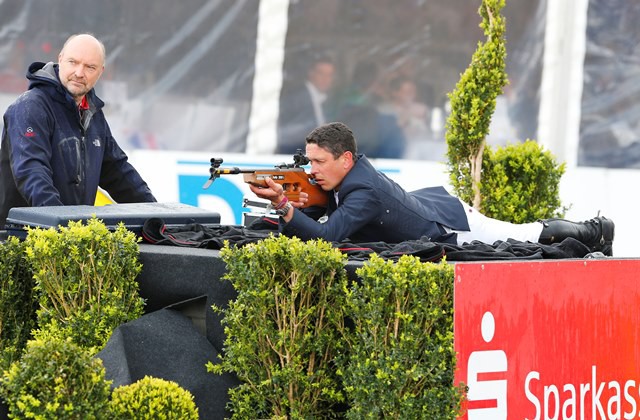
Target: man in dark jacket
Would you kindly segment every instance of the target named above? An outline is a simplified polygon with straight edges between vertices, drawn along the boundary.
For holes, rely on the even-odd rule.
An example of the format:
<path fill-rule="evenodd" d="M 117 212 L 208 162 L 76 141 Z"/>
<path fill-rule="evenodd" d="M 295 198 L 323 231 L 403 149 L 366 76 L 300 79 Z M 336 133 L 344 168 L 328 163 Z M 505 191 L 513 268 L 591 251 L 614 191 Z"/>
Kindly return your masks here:
<path fill-rule="evenodd" d="M 283 89 L 278 120 L 278 142 L 275 153 L 286 154 L 293 154 L 300 148 L 302 140 L 309 131 L 318 126 L 327 122 L 327 108 L 328 96 L 334 80 L 335 66 L 332 60 L 327 56 L 319 56 L 314 59 L 307 71 L 306 78 L 303 83 L 296 83 L 291 87 Z"/>
<path fill-rule="evenodd" d="M 317 221 L 299 209 L 304 206 L 306 197 L 303 192 L 299 202 L 289 202 L 284 195 L 282 185 L 267 178 L 267 188 L 249 187 L 259 197 L 269 200 L 280 216 L 280 230 L 287 235 L 306 239 L 321 238 L 328 241 L 379 242 L 396 243 L 425 237 L 434 242 L 449 242 L 461 245 L 476 240 L 491 244 L 498 240 L 512 239 L 547 244 L 559 242 L 569 237 L 575 238 L 589 247 L 592 252 L 599 251 L 612 256 L 612 244 L 614 233 L 614 223 L 602 216 L 579 224 L 561 219 L 554 219 L 522 224 L 513 224 L 486 217 L 457 198 L 452 196 L 442 187 L 426 188 L 408 193 L 393 181 L 375 169 L 364 155 L 358 155 L 356 142 L 350 129 L 345 124 L 337 122 L 319 126 L 306 137 L 306 152 L 311 164 L 311 174 L 319 186 L 331 196 L 324 216 Z"/>
<path fill-rule="evenodd" d="M 94 205 L 99 186 L 107 191 L 116 202 L 156 202 L 155 198 L 146 184 L 113 138 L 102 110 L 104 104 L 95 94 L 94 87 L 104 70 L 105 50 L 101 42 L 89 34 L 72 35 L 66 42 L 58 57 L 58 63 L 32 63 L 28 71 L 29 88 L 6 110 L 0 150 L 0 230 L 4 227 L 9 209 L 16 207 L 69 205 Z"/>

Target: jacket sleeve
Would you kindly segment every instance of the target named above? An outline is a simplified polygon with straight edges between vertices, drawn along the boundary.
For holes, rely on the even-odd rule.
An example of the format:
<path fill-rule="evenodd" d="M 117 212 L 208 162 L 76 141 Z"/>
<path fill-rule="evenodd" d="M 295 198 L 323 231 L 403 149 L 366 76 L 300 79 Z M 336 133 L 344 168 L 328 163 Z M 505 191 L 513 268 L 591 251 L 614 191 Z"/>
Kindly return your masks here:
<path fill-rule="evenodd" d="M 128 160 L 127 156 L 112 136 L 109 128 L 107 124 L 106 147 L 100 177 L 100 187 L 107 191 L 114 200 L 119 203 L 148 202 L 155 202 L 157 201 L 147 185 L 138 172 Z"/>
<path fill-rule="evenodd" d="M 302 240 L 317 239 L 323 239 L 330 242 L 344 240 L 377 218 L 380 207 L 380 200 L 374 188 L 357 188 L 344 195 L 341 204 L 328 217 L 327 221 L 323 223 L 318 222 L 296 209 L 293 218 L 286 224 L 281 227 L 282 233 L 289 236 L 296 236 Z"/>
<path fill-rule="evenodd" d="M 9 156 L 11 169 L 18 190 L 25 200 L 31 206 L 54 206 L 63 204 L 58 190 L 54 185 L 51 161 L 52 154 L 51 143 L 48 135 L 55 125 L 53 116 L 33 91 L 28 91 L 22 98 L 12 105 L 5 115 L 4 122 L 6 129 L 7 142 L 5 146 L 10 148 Z"/>

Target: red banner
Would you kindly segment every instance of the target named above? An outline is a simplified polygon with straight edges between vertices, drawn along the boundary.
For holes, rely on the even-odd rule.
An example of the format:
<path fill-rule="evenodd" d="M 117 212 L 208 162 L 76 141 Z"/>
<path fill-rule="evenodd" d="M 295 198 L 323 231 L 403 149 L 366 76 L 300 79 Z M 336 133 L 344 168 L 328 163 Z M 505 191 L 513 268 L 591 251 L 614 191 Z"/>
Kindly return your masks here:
<path fill-rule="evenodd" d="M 640 418 L 640 260 L 564 260 L 533 262 L 500 262 L 457 264 L 455 270 L 454 330 L 458 364 L 456 382 L 468 385 L 468 399 L 463 419 L 475 420 L 530 419 L 623 419 Z"/>

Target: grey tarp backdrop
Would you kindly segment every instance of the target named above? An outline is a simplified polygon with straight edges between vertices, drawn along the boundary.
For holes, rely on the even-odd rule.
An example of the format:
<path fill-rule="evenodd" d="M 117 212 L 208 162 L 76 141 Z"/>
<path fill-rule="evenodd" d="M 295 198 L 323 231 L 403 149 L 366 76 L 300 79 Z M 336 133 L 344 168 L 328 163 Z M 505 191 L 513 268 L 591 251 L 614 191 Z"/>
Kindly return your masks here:
<path fill-rule="evenodd" d="M 428 131 L 422 139 L 423 147 L 407 156 L 423 159 L 441 159 L 444 151 L 444 122 L 447 110 L 447 97 L 465 68 L 482 35 L 477 11 L 480 1 L 456 0 L 374 0 L 345 2 L 333 0 L 319 2 L 311 0 L 270 1 L 262 12 L 258 1 L 214 0 L 189 0 L 179 4 L 166 0 L 108 1 L 36 0 L 5 0 L 0 3 L 0 107 L 3 111 L 26 86 L 25 71 L 31 61 L 55 61 L 61 45 L 71 33 L 89 31 L 104 41 L 107 51 L 106 71 L 96 89 L 107 104 L 106 113 L 116 138 L 126 150 L 145 149 L 245 152 L 252 100 L 259 19 L 272 31 L 285 31 L 283 66 L 279 69 L 283 89 L 299 81 L 306 65 L 316 54 L 329 54 L 337 64 L 333 93 L 344 99 L 359 81 L 355 72 L 357 66 L 374 63 L 378 72 L 373 95 L 384 95 L 390 80 L 398 74 L 412 78 L 418 87 L 418 100 L 428 107 Z M 509 0 L 504 10 L 508 23 L 509 71 L 512 75 L 511 83 L 496 112 L 492 141 L 500 144 L 536 136 L 538 98 L 544 40 L 545 0 Z M 270 9 L 285 7 L 286 22 L 272 21 Z"/>
<path fill-rule="evenodd" d="M 259 1 L 213 0 L 189 0 L 180 4 L 166 0 L 109 1 L 37 0 L 5 0 L 0 3 L 0 107 L 3 111 L 27 85 L 24 76 L 29 62 L 54 60 L 62 43 L 71 33 L 89 31 L 103 39 L 108 51 L 107 71 L 97 89 L 108 105 L 106 110 L 116 138 L 127 149 L 149 149 L 245 152 L 251 110 L 259 18 L 265 20 L 268 29 L 285 31 L 284 62 L 280 73 L 283 88 L 301 78 L 302 70 L 314 54 L 329 52 L 336 60 L 335 92 L 348 92 L 353 86 L 354 70 L 359 63 L 375 62 L 380 71 L 380 89 L 393 75 L 406 74 L 414 78 L 419 88 L 419 99 L 429 107 L 429 132 L 424 144 L 425 152 L 410 153 L 418 159 L 441 159 L 443 154 L 443 123 L 447 113 L 446 99 L 482 37 L 477 12 L 480 1 L 456 0 L 420 0 L 316 1 L 310 0 L 270 1 L 261 13 Z M 640 144 L 639 57 L 638 53 L 640 5 L 632 0 L 583 0 L 588 3 L 578 144 L 573 152 L 578 165 L 640 168 Z M 543 70 L 547 0 L 508 0 L 506 6 L 509 85 L 499 100 L 489 141 L 497 144 L 537 137 L 541 74 Z M 285 7 L 286 22 L 271 20 L 270 10 Z"/>

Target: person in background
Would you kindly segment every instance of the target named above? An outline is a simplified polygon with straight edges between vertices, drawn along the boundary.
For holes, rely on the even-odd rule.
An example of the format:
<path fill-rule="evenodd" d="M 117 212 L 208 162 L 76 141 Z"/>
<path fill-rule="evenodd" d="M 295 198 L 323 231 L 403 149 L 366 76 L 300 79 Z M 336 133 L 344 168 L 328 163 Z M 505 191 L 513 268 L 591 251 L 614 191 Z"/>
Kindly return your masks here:
<path fill-rule="evenodd" d="M 403 132 L 406 139 L 406 149 L 403 157 L 407 159 L 422 159 L 427 158 L 429 153 L 428 146 L 431 139 L 431 134 L 428 123 L 429 119 L 429 110 L 426 104 L 418 101 L 418 92 L 416 84 L 411 80 L 403 76 L 399 76 L 392 79 L 389 83 L 388 99 L 381 104 L 378 108 L 381 113 L 395 116 L 398 123 Z"/>
<path fill-rule="evenodd" d="M 259 197 L 270 201 L 279 216 L 279 231 L 288 236 L 296 236 L 303 240 L 320 238 L 329 241 L 378 242 L 397 243 L 425 238 L 435 242 L 455 243 L 461 245 L 475 241 L 491 244 L 499 240 L 515 239 L 519 241 L 546 244 L 556 243 L 570 237 L 576 239 L 589 247 L 590 251 L 611 255 L 614 235 L 614 222 L 603 217 L 597 217 L 588 221 L 576 223 L 562 219 L 550 219 L 532 223 L 514 224 L 486 217 L 456 197 L 449 194 L 443 186 L 426 188 L 409 193 L 376 169 L 363 154 L 358 154 L 356 141 L 350 128 L 341 122 L 333 122 L 316 128 L 306 138 L 306 153 L 311 165 L 310 173 L 321 188 L 330 196 L 325 215 L 316 220 L 299 209 L 305 204 L 306 194 L 301 194 L 300 201 L 292 203 L 284 196 L 282 185 L 267 177 L 265 188 L 250 186 L 251 190 Z"/>
<path fill-rule="evenodd" d="M 65 205 L 93 205 L 100 186 L 117 202 L 156 202 L 154 195 L 112 136 L 109 126 L 102 111 L 104 104 L 96 95 L 94 87 L 103 72 L 106 58 L 104 45 L 91 34 L 76 34 L 68 38 L 58 56 L 58 63 L 32 62 L 27 71 L 28 89 L 11 104 L 4 115 L 4 125 L 0 149 L 0 229 L 4 228 L 9 210 L 14 207 L 58 206 Z"/>
<path fill-rule="evenodd" d="M 276 153 L 285 154 L 294 154 L 300 146 L 301 142 L 309 131 L 318 126 L 327 122 L 327 110 L 328 96 L 334 82 L 335 72 L 334 62 L 327 56 L 320 56 L 315 58 L 307 70 L 306 78 L 304 82 L 283 90 L 281 97 L 278 125 L 278 142 L 276 148 Z"/>
<path fill-rule="evenodd" d="M 398 159 L 404 156 L 406 145 L 406 139 L 395 114 L 381 113 L 378 108 L 382 99 L 379 94 L 379 78 L 380 71 L 376 63 L 369 61 L 362 61 L 357 64 L 353 74 L 352 81 L 349 91 L 341 99 L 337 114 L 337 120 L 343 122 L 349 126 L 357 136 L 361 152 L 372 158 L 381 158 Z"/>

